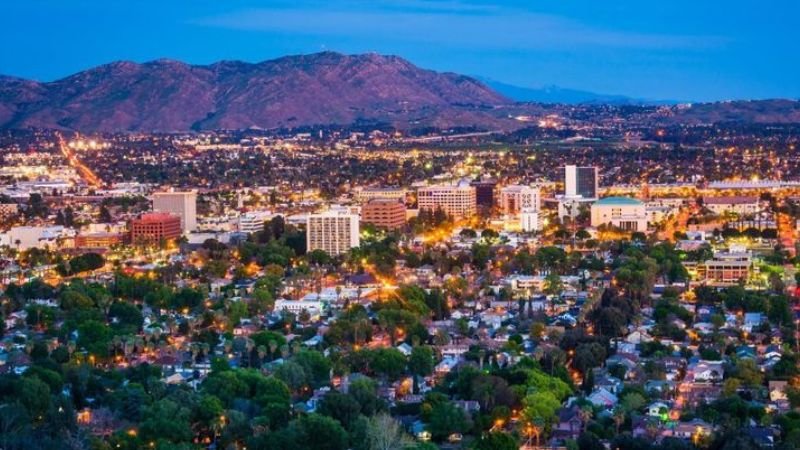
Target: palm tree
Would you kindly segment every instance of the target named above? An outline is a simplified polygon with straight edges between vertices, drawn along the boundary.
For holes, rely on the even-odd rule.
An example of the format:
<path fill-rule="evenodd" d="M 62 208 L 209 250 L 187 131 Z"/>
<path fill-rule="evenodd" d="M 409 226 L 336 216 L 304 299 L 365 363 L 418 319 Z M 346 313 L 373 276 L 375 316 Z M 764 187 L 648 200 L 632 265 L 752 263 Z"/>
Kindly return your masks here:
<path fill-rule="evenodd" d="M 616 427 L 616 434 L 619 435 L 621 425 L 624 424 L 626 417 L 625 409 L 618 405 L 613 409 L 612 417 Z"/>
<path fill-rule="evenodd" d="M 582 424 L 582 431 L 586 432 L 585 431 L 587 426 L 593 415 L 593 412 L 591 408 L 592 407 L 584 406 L 577 411 L 578 416 Z"/>

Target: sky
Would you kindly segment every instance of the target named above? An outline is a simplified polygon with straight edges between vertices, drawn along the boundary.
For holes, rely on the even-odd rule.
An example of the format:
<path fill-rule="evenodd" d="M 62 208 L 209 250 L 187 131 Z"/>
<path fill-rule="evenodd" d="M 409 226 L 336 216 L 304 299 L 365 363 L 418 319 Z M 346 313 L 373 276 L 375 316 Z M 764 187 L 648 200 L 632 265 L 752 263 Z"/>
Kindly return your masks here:
<path fill-rule="evenodd" d="M 287 55 L 331 50 L 346 53 L 374 52 L 399 55 L 424 68 L 483 77 L 524 87 L 556 86 L 639 98 L 688 101 L 771 98 L 800 98 L 800 39 L 797 32 L 800 0 L 776 0 L 761 2 L 750 0 L 512 0 L 498 3 L 479 0 L 288 0 L 266 1 L 244 0 L 3 0 L 0 29 L 0 74 L 50 81 L 94 66 L 118 60 L 146 61 L 166 57 L 200 65 L 230 59 L 256 62 Z"/>

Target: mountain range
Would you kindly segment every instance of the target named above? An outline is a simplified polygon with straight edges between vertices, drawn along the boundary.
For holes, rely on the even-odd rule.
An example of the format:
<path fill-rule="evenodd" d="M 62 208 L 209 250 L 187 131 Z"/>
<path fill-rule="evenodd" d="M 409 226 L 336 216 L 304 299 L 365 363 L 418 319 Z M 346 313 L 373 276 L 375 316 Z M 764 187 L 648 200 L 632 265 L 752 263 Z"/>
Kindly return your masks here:
<path fill-rule="evenodd" d="M 224 61 L 209 65 L 191 65 L 171 60 L 158 60 L 141 64 L 125 61 L 99 66 L 56 81 L 44 83 L 10 77 L 0 77 L 0 127 L 11 128 L 29 127 L 60 128 L 88 131 L 176 131 L 256 127 L 269 128 L 368 122 L 379 122 L 402 126 L 458 126 L 468 123 L 486 123 L 495 120 L 489 113 L 494 106 L 512 102 L 473 78 L 461 75 L 423 70 L 399 57 L 373 54 L 352 55 L 325 52 L 310 55 L 290 56 L 254 64 L 236 61 Z"/>
<path fill-rule="evenodd" d="M 623 105 L 662 105 L 675 104 L 680 102 L 669 100 L 662 100 L 642 99 L 621 95 L 602 94 L 589 91 L 566 88 L 553 85 L 537 88 L 525 87 L 509 84 L 483 77 L 478 77 L 478 79 L 497 92 L 509 98 L 519 102 L 528 102 L 552 104 L 600 104 Z"/>
<path fill-rule="evenodd" d="M 620 96 L 607 96 L 562 88 L 529 89 L 452 73 L 443 73 L 419 68 L 401 57 L 373 54 L 345 55 L 333 52 L 289 56 L 257 63 L 223 61 L 208 65 L 195 65 L 164 59 L 143 63 L 124 61 L 98 66 L 52 82 L 42 82 L 0 75 L 0 128 L 53 128 L 86 131 L 177 131 L 257 128 L 272 129 L 319 125 L 386 124 L 400 129 L 470 127 L 492 130 L 514 129 L 525 126 L 512 117 L 552 112 L 553 108 L 540 105 L 544 103 L 639 104 L 648 102 Z M 672 106 L 670 114 L 658 114 L 652 119 L 672 122 L 707 123 L 723 121 L 800 123 L 800 103 L 793 100 L 709 103 L 686 108 Z"/>

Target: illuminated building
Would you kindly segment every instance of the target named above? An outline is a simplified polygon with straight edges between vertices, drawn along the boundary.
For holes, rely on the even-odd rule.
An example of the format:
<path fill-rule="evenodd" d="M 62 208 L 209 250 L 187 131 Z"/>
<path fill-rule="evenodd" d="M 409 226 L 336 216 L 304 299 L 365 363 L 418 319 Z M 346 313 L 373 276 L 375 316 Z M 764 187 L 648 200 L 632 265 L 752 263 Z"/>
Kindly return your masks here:
<path fill-rule="evenodd" d="M 520 226 L 523 232 L 532 232 L 541 231 L 543 228 L 543 218 L 538 208 L 523 208 L 520 213 Z"/>
<path fill-rule="evenodd" d="M 431 211 L 441 208 L 446 214 L 455 218 L 467 218 L 476 215 L 476 192 L 474 187 L 464 183 L 460 183 L 457 185 L 443 185 L 431 186 L 419 188 L 417 196 L 419 209 Z"/>
<path fill-rule="evenodd" d="M 716 214 L 721 215 L 727 213 L 733 213 L 741 215 L 748 215 L 757 213 L 760 210 L 758 197 L 754 196 L 729 196 L 725 197 L 703 197 L 703 206 L 714 212 Z"/>
<path fill-rule="evenodd" d="M 107 249 L 115 245 L 122 243 L 123 238 L 122 234 L 116 233 L 96 232 L 98 233 L 87 233 L 76 236 L 75 241 L 75 247 L 81 249 Z"/>
<path fill-rule="evenodd" d="M 361 218 L 362 222 L 371 224 L 375 226 L 385 228 L 391 230 L 395 230 L 404 226 L 406 222 L 406 208 L 404 204 L 398 200 L 377 198 L 370 201 L 362 207 L 362 214 Z"/>
<path fill-rule="evenodd" d="M 485 179 L 483 180 L 476 180 L 471 182 L 471 186 L 475 188 L 477 206 L 490 209 L 494 207 L 495 201 L 495 190 L 497 185 L 497 181 Z"/>
<path fill-rule="evenodd" d="M 136 243 L 142 243 L 146 242 L 153 243 L 157 243 L 162 240 L 177 239 L 182 235 L 180 216 L 167 213 L 147 213 L 130 221 L 131 242 Z"/>
<path fill-rule="evenodd" d="M 356 200 L 360 203 L 367 203 L 374 199 L 389 199 L 401 202 L 405 201 L 406 191 L 402 189 L 384 188 L 364 188 L 356 192 Z"/>
<path fill-rule="evenodd" d="M 598 198 L 598 183 L 599 179 L 597 167 L 578 167 L 574 165 L 568 165 L 564 167 L 564 191 L 563 193 L 565 197 L 574 197 L 579 196 L 586 200 Z"/>
<path fill-rule="evenodd" d="M 644 203 L 637 199 L 624 197 L 606 197 L 594 203 L 591 207 L 591 226 L 596 227 L 603 225 L 611 225 L 626 231 L 637 231 L 644 232 L 647 228 L 647 215 Z"/>
<path fill-rule="evenodd" d="M 157 212 L 163 212 L 173 214 L 179 217 L 181 222 L 181 229 L 187 233 L 197 230 L 197 216 L 196 211 L 197 193 L 193 191 L 180 192 L 176 191 L 171 191 L 167 192 L 153 193 L 153 210 Z"/>
<path fill-rule="evenodd" d="M 306 220 L 307 251 L 322 250 L 333 256 L 345 253 L 360 244 L 359 233 L 359 216 L 348 211 L 333 209 L 322 213 L 309 215 Z"/>
<path fill-rule="evenodd" d="M 541 205 L 540 198 L 540 190 L 534 187 L 518 185 L 510 185 L 502 188 L 500 194 L 500 204 L 503 214 L 512 215 L 517 215 L 524 209 L 534 209 L 539 210 Z"/>
<path fill-rule="evenodd" d="M 253 233 L 262 231 L 264 227 L 264 223 L 272 218 L 272 214 L 268 211 L 250 211 L 239 216 L 237 225 L 238 231 L 245 233 Z"/>

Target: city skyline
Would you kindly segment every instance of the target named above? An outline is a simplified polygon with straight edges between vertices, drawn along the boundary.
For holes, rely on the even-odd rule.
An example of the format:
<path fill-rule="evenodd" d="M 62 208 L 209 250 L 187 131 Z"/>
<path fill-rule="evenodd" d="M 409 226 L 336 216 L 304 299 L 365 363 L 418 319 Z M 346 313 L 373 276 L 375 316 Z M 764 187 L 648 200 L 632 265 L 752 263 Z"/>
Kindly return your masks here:
<path fill-rule="evenodd" d="M 609 5 L 594 5 L 589 2 L 527 5 L 522 2 L 490 3 L 466 1 L 362 2 L 259 2 L 240 0 L 229 2 L 196 2 L 191 9 L 172 3 L 142 2 L 132 9 L 85 0 L 67 5 L 46 1 L 7 4 L 0 36 L 13 43 L 0 50 L 1 74 L 50 81 L 94 66 L 118 60 L 145 61 L 162 58 L 179 59 L 196 65 L 231 59 L 256 62 L 292 54 L 304 54 L 327 50 L 349 53 L 374 52 L 399 55 L 423 67 L 481 77 L 524 87 L 556 86 L 638 98 L 686 101 L 799 97 L 800 82 L 794 75 L 798 67 L 797 49 L 792 45 L 791 19 L 799 6 L 784 1 L 756 11 L 745 2 L 729 2 L 723 11 L 716 6 L 679 1 L 664 5 L 644 5 L 627 1 Z"/>

